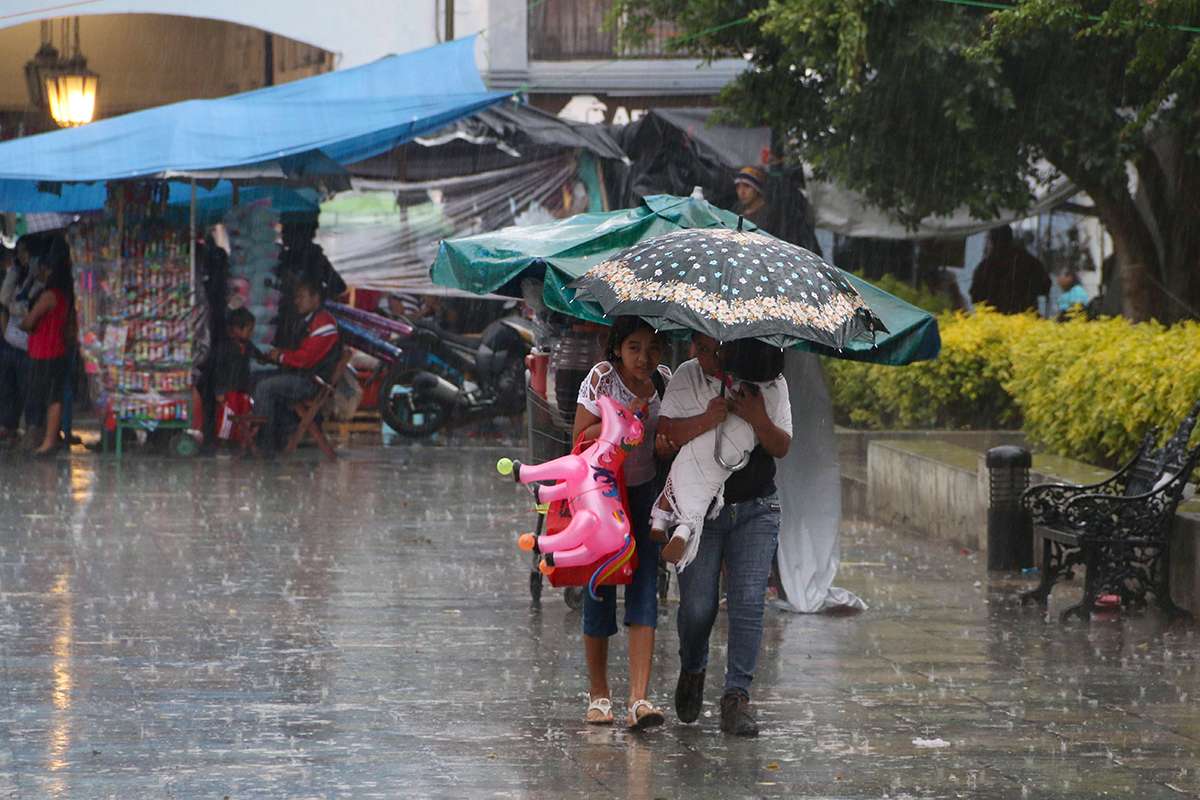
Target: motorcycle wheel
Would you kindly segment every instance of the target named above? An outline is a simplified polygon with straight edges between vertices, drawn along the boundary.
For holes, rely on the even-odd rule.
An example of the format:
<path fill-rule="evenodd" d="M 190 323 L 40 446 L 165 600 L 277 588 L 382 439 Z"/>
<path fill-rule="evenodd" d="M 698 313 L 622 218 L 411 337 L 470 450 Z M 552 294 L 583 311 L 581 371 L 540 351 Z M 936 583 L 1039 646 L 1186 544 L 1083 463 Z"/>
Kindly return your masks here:
<path fill-rule="evenodd" d="M 449 416 L 449 409 L 436 400 L 422 396 L 413 390 L 412 382 L 421 369 L 402 369 L 392 371 L 385 378 L 380 388 L 379 411 L 385 422 L 396 432 L 407 437 L 418 438 L 431 435 L 444 426 Z"/>

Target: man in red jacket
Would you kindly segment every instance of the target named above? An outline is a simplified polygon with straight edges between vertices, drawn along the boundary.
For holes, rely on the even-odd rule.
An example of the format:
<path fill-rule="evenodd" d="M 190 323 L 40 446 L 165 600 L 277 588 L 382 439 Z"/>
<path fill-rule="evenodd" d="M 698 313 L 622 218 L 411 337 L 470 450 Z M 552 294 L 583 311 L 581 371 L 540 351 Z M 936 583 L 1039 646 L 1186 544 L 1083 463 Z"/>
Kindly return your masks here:
<path fill-rule="evenodd" d="M 320 288 L 305 278 L 297 284 L 294 299 L 297 315 L 296 324 L 304 327 L 295 349 L 272 349 L 266 356 L 267 360 L 280 365 L 280 371 L 259 381 L 254 392 L 254 412 L 268 418 L 259 435 L 259 448 L 268 455 L 281 447 L 288 428 L 295 418 L 290 406 L 313 395 L 317 389 L 316 377 L 330 381 L 341 353 L 340 339 L 335 318 L 322 308 Z"/>

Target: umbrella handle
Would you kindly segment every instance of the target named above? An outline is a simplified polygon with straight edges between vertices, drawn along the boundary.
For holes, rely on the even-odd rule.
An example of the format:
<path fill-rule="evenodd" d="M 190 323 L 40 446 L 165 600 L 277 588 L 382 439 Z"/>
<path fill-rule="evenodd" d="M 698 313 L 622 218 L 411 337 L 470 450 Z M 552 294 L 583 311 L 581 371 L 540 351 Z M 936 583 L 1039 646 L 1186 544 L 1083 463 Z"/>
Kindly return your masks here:
<path fill-rule="evenodd" d="M 723 468 L 731 473 L 743 469 L 748 463 L 750 459 L 750 453 L 745 451 L 741 455 L 739 460 L 735 463 L 731 463 L 724 460 L 721 451 L 721 443 L 722 439 L 721 432 L 723 425 L 717 427 L 714 448 L 714 460 Z"/>

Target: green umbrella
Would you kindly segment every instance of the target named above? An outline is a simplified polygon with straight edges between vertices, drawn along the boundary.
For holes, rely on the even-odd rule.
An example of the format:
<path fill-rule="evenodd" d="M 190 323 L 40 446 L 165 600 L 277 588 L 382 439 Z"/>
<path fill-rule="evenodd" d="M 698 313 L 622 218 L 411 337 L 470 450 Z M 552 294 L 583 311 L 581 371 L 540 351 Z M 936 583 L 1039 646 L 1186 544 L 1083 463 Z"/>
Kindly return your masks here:
<path fill-rule="evenodd" d="M 495 293 L 519 294 L 519 280 L 526 276 L 544 278 L 544 299 L 548 307 L 587 320 L 608 323 L 597 304 L 576 300 L 574 291 L 566 286 L 591 268 L 633 244 L 673 231 L 697 228 L 737 228 L 738 217 L 698 199 L 659 195 L 647 197 L 639 207 L 612 212 L 580 214 L 560 221 L 538 225 L 506 228 L 498 231 L 443 241 L 431 271 L 433 283 L 480 294 Z M 936 321 L 931 315 L 843 271 L 844 275 L 887 328 L 888 333 L 876 333 L 874 346 L 870 340 L 853 339 L 840 350 L 804 341 L 795 347 L 840 358 L 896 365 L 935 358 L 941 346 Z"/>

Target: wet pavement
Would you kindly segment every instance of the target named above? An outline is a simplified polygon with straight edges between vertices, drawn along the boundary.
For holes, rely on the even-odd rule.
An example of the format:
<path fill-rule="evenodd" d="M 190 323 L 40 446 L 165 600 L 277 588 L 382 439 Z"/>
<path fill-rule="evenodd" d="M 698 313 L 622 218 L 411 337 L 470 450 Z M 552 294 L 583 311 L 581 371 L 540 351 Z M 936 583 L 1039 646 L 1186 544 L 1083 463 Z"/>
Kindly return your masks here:
<path fill-rule="evenodd" d="M 492 470 L 501 450 L 396 447 L 356 450 L 334 465 L 307 457 L 278 464 L 132 457 L 122 463 L 81 455 L 51 463 L 0 459 L 0 798 L 466 797 L 1147 798 L 1200 796 L 1200 638 L 1189 624 L 1169 626 L 1154 613 L 1066 627 L 1009 601 L 1021 582 L 989 579 L 978 556 L 863 525 L 847 524 L 841 584 L 862 594 L 873 608 L 858 616 L 800 616 L 770 611 L 755 697 L 764 734 L 758 740 L 731 740 L 721 735 L 714 703 L 720 668 L 711 669 L 706 715 L 693 727 L 675 722 L 642 735 L 582 725 L 586 688 L 577 614 L 548 588 L 540 608 L 530 607 L 527 562 L 514 546 L 515 533 L 531 523 L 527 497 Z M 677 664 L 672 605 L 662 612 L 654 684 L 656 700 L 669 708 Z M 624 638 L 618 637 L 613 656 L 615 694 L 624 692 Z M 723 664 L 723 617 L 715 636 L 714 664 Z"/>

